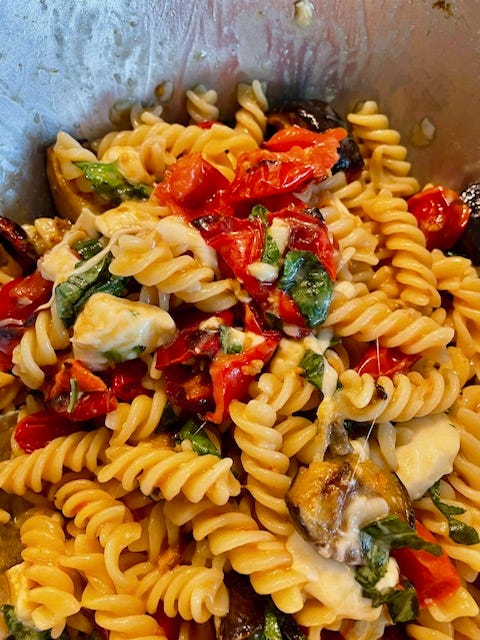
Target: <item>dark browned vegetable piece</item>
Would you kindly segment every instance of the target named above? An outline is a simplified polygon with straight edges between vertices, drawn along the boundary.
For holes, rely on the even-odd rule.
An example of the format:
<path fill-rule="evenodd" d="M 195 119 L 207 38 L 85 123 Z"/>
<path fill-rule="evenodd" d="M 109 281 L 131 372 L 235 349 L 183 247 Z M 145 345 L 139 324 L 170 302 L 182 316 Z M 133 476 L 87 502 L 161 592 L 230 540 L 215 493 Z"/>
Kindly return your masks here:
<path fill-rule="evenodd" d="M 22 269 L 23 275 L 27 275 L 35 269 L 38 257 L 34 247 L 23 228 L 18 224 L 12 220 L 4 216 L 0 216 L 0 243 L 5 250 L 20 267 Z"/>
<path fill-rule="evenodd" d="M 276 131 L 291 125 L 301 126 L 316 132 L 322 132 L 334 127 L 344 127 L 350 135 L 350 130 L 349 126 L 329 104 L 321 100 L 312 99 L 288 102 L 270 111 L 267 116 L 267 129 L 266 138 L 270 137 Z M 340 142 L 340 158 L 332 169 L 332 173 L 344 171 L 349 181 L 355 179 L 363 168 L 364 162 L 357 144 L 351 135 Z"/>
<path fill-rule="evenodd" d="M 466 227 L 453 250 L 469 258 L 475 266 L 480 266 L 480 181 L 470 185 L 463 190 L 460 195 L 461 199 L 470 207 L 471 213 Z"/>
<path fill-rule="evenodd" d="M 304 538 L 313 544 L 321 555 L 351 564 L 359 564 L 362 560 L 362 553 L 359 536 L 359 529 L 382 514 L 368 513 L 369 506 L 374 506 L 374 499 L 382 498 L 388 508 L 388 513 L 396 515 L 413 526 L 414 518 L 412 505 L 405 487 L 394 473 L 383 471 L 369 459 L 361 461 L 355 453 L 312 462 L 309 466 L 299 469 L 287 495 L 287 505 L 293 521 Z"/>
<path fill-rule="evenodd" d="M 246 640 L 251 637 L 254 633 L 259 633 L 263 630 L 265 613 L 264 604 L 264 599 L 258 594 L 254 590 L 248 577 L 234 572 L 230 572 L 225 575 L 225 583 L 229 592 L 229 610 L 226 616 L 221 620 L 219 632 L 219 640 Z"/>
<path fill-rule="evenodd" d="M 76 189 L 74 181 L 66 180 L 62 172 L 58 158 L 52 146 L 47 151 L 47 176 L 50 189 L 56 210 L 60 216 L 73 222 L 77 220 L 84 207 L 96 214 L 100 214 L 108 208 L 107 203 L 99 204 L 93 194 L 86 194 L 82 193 Z"/>

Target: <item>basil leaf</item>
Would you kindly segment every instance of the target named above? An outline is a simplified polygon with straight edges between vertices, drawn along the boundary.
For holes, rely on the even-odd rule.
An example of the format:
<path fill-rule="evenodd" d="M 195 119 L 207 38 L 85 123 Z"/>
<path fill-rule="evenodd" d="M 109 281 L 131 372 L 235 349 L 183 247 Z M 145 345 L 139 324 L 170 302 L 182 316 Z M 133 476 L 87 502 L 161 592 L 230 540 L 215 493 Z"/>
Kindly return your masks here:
<path fill-rule="evenodd" d="M 321 391 L 322 387 L 325 362 L 322 354 L 318 354 L 311 350 L 306 350 L 299 365 L 303 370 L 302 376 L 304 377 L 312 384 Z"/>
<path fill-rule="evenodd" d="M 67 413 L 72 413 L 77 403 L 79 398 L 79 394 L 78 383 L 75 378 L 71 378 L 70 383 L 70 389 L 71 387 L 70 393 L 69 400 L 67 408 Z"/>
<path fill-rule="evenodd" d="M 384 604 L 388 606 L 392 619 L 396 622 L 404 622 L 416 618 L 418 614 L 418 602 L 415 589 L 410 583 L 404 583 L 402 588 L 392 588 L 381 590 L 376 589 L 376 584 L 387 572 L 390 550 L 406 547 L 425 550 L 436 556 L 441 555 L 442 551 L 441 546 L 423 540 L 412 527 L 395 515 L 390 515 L 363 527 L 360 531 L 360 540 L 366 565 L 356 568 L 355 578 L 362 587 L 362 595 L 371 599 L 374 607 Z"/>
<path fill-rule="evenodd" d="M 199 455 L 211 454 L 220 457 L 220 453 L 214 444 L 203 430 L 203 425 L 199 425 L 192 419 L 185 423 L 178 433 L 176 439 L 177 443 L 180 443 L 184 440 L 190 440 L 194 452 Z"/>
<path fill-rule="evenodd" d="M 280 260 L 281 256 L 279 248 L 273 237 L 269 234 L 267 229 L 265 236 L 265 242 L 262 254 L 261 261 L 268 264 L 276 266 L 280 265 Z"/>
<path fill-rule="evenodd" d="M 282 634 L 278 620 L 276 614 L 271 610 L 267 609 L 265 613 L 264 634 L 266 640 L 282 640 Z"/>
<path fill-rule="evenodd" d="M 94 191 L 98 196 L 112 204 L 119 204 L 127 200 L 139 200 L 148 199 L 152 191 L 152 187 L 147 185 L 130 183 L 119 170 L 117 162 L 110 163 L 94 162 L 75 162 L 74 164 L 80 168 L 85 178 L 91 185 Z"/>
<path fill-rule="evenodd" d="M 431 553 L 436 556 L 442 555 L 442 548 L 437 544 L 426 541 L 419 536 L 414 529 L 396 515 L 388 515 L 375 522 L 369 524 L 362 528 L 360 532 L 360 538 L 363 548 L 367 549 L 372 543 L 368 539 L 378 544 L 384 545 L 390 549 L 396 549 L 406 547 L 417 550 L 421 549 Z"/>
<path fill-rule="evenodd" d="M 220 327 L 220 339 L 222 348 L 226 354 L 237 354 L 242 353 L 243 349 L 242 344 L 238 340 L 236 336 L 234 331 L 232 331 L 230 327 L 222 324 Z"/>
<path fill-rule="evenodd" d="M 49 630 L 40 631 L 27 626 L 17 617 L 14 607 L 8 604 L 0 605 L 0 610 L 3 615 L 5 623 L 12 638 L 16 640 L 51 640 L 52 636 Z M 68 640 L 68 633 L 64 630 L 57 640 Z"/>
<path fill-rule="evenodd" d="M 117 296 L 121 296 L 125 288 L 128 278 L 113 275 L 109 272 L 108 267 L 112 259 L 112 254 L 108 253 L 99 262 L 83 272 L 79 273 L 74 273 L 65 281 L 59 284 L 55 289 L 55 300 L 58 314 L 60 318 L 67 327 L 72 325 L 83 306 L 88 299 L 93 293 L 102 291 Z"/>
<path fill-rule="evenodd" d="M 97 254 L 104 249 L 104 243 L 103 238 L 99 237 L 97 238 L 93 238 L 83 241 L 79 241 L 73 245 L 73 249 L 78 253 L 79 253 L 83 260 L 87 260 Z"/>
<path fill-rule="evenodd" d="M 476 544 L 480 542 L 480 537 L 475 528 L 459 520 L 453 516 L 465 513 L 466 509 L 453 505 L 449 505 L 441 501 L 440 496 L 440 483 L 438 480 L 428 491 L 433 503 L 442 514 L 446 517 L 449 529 L 449 536 L 454 542 L 468 546 Z"/>
<path fill-rule="evenodd" d="M 307 324 L 310 328 L 314 328 L 324 322 L 328 313 L 333 295 L 333 282 L 324 267 L 319 260 L 312 252 L 303 250 L 292 250 L 286 254 L 282 276 L 278 283 L 278 288 L 289 294 L 297 305 Z"/>
<path fill-rule="evenodd" d="M 262 223 L 266 226 L 268 223 L 267 215 L 268 213 L 268 209 L 262 205 L 255 205 L 252 209 L 249 215 L 249 219 L 259 218 Z"/>

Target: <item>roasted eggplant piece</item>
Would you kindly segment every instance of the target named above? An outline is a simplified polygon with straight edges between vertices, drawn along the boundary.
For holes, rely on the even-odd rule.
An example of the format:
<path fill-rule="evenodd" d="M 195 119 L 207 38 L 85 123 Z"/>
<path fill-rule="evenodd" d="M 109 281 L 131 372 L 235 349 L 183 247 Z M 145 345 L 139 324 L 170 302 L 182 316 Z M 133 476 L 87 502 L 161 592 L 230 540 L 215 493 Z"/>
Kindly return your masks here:
<path fill-rule="evenodd" d="M 332 173 L 344 171 L 349 181 L 355 179 L 363 168 L 364 162 L 357 144 L 351 135 L 349 126 L 333 108 L 329 103 L 315 99 L 287 102 L 278 108 L 271 110 L 267 116 L 267 138 L 277 130 L 294 125 L 298 125 L 316 132 L 323 132 L 334 127 L 343 127 L 350 134 L 340 142 L 340 158 L 332 169 Z"/>
<path fill-rule="evenodd" d="M 74 181 L 66 179 L 63 174 L 61 168 L 58 158 L 51 146 L 47 151 L 47 175 L 51 193 L 57 211 L 60 216 L 74 223 L 85 207 L 95 214 L 100 214 L 105 211 L 109 206 L 104 203 L 99 203 L 94 194 L 89 194 L 83 193 L 76 189 Z"/>
<path fill-rule="evenodd" d="M 230 601 L 229 612 L 221 621 L 219 627 L 218 640 L 252 640 L 264 638 L 275 638 L 280 637 L 286 640 L 306 640 L 305 636 L 301 631 L 293 617 L 278 610 L 273 603 L 271 598 L 257 594 L 253 588 L 248 577 L 232 571 L 225 575 L 225 582 L 229 592 Z"/>
<path fill-rule="evenodd" d="M 466 187 L 460 194 L 461 199 L 470 207 L 471 213 L 466 227 L 455 246 L 453 251 L 469 258 L 475 266 L 480 266 L 480 182 L 476 182 Z"/>
<path fill-rule="evenodd" d="M 20 267 L 23 275 L 27 275 L 35 269 L 38 258 L 37 252 L 28 237 L 24 229 L 18 224 L 12 220 L 4 216 L 0 216 L 0 245 L 5 251 Z"/>
<path fill-rule="evenodd" d="M 287 495 L 287 505 L 292 519 L 301 535 L 314 545 L 320 554 L 326 557 L 350 564 L 359 564 L 363 561 L 359 535 L 359 531 L 364 525 L 388 514 L 394 514 L 410 524 L 414 523 L 413 509 L 407 491 L 397 476 L 392 472 L 383 471 L 370 460 L 360 460 L 356 454 L 349 454 L 311 463 L 309 467 L 300 468 Z"/>

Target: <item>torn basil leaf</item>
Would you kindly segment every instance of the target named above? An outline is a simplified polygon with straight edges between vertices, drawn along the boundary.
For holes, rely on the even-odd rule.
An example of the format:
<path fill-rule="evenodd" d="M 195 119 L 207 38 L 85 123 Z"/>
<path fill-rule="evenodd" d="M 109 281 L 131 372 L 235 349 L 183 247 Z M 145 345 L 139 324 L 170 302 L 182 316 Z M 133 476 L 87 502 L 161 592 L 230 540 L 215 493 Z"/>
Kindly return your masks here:
<path fill-rule="evenodd" d="M 128 181 L 119 170 L 117 162 L 110 163 L 94 162 L 75 162 L 74 164 L 79 167 L 87 181 L 91 184 L 92 188 L 97 195 L 111 204 L 116 205 L 127 200 L 141 200 L 148 199 L 152 191 L 152 187 L 142 184 L 134 184 Z"/>
<path fill-rule="evenodd" d="M 91 238 L 87 240 L 77 242 L 71 247 L 79 254 L 83 260 L 87 260 L 91 258 L 96 255 L 105 248 L 105 239 L 102 237 L 98 237 L 94 238 Z"/>
<path fill-rule="evenodd" d="M 252 219 L 257 218 L 266 226 L 268 223 L 267 215 L 268 213 L 268 209 L 262 205 L 255 205 L 252 209 L 249 216 Z"/>
<path fill-rule="evenodd" d="M 288 293 L 297 305 L 308 326 L 314 328 L 324 322 L 328 313 L 333 295 L 333 289 L 334 283 L 319 260 L 311 251 L 301 250 L 293 250 L 286 253 L 282 276 L 278 282 L 278 288 Z"/>
<path fill-rule="evenodd" d="M 360 530 L 360 538 L 365 564 L 356 569 L 355 578 L 362 587 L 362 596 L 372 599 L 372 606 L 378 606 L 386 604 L 394 622 L 406 622 L 417 617 L 418 613 L 418 601 L 414 587 L 406 581 L 399 587 L 380 590 L 376 586 L 380 580 L 387 573 L 390 550 L 405 547 L 424 550 L 436 556 L 441 555 L 442 551 L 440 546 L 429 542 L 420 537 L 412 527 L 395 515 L 389 515 L 377 521 L 369 524 Z"/>
<path fill-rule="evenodd" d="M 302 376 L 304 377 L 312 384 L 321 391 L 322 387 L 325 363 L 324 360 L 324 356 L 307 349 L 305 352 L 299 365 L 303 370 Z"/>
<path fill-rule="evenodd" d="M 231 329 L 232 328 L 222 324 L 220 327 L 220 339 L 222 348 L 226 354 L 235 354 L 242 353 L 243 349 L 242 345 L 239 341 L 235 331 Z"/>
<path fill-rule="evenodd" d="M 184 440 L 188 440 L 191 442 L 193 450 L 197 455 L 211 454 L 220 457 L 220 452 L 208 436 L 203 429 L 203 424 L 198 424 L 195 420 L 191 419 L 185 423 L 178 433 L 176 439 L 177 443 L 179 444 Z"/>
<path fill-rule="evenodd" d="M 10 634 L 10 637 L 16 640 L 51 640 L 52 636 L 49 630 L 41 631 L 27 626 L 17 617 L 14 606 L 7 604 L 0 605 L 0 610 L 3 615 L 4 620 Z M 64 630 L 58 638 L 58 640 L 68 640 L 68 633 Z"/>
<path fill-rule="evenodd" d="M 103 292 L 120 297 L 124 291 L 128 278 L 112 275 L 108 268 L 113 256 L 109 252 L 97 263 L 85 271 L 74 273 L 65 281 L 59 284 L 55 289 L 55 301 L 58 314 L 63 323 L 68 327 L 74 323 L 77 316 L 90 296 L 97 292 Z M 84 263 L 80 262 L 78 267 Z"/>
<path fill-rule="evenodd" d="M 273 237 L 269 233 L 267 228 L 265 235 L 265 242 L 262 254 L 261 261 L 271 265 L 278 266 L 280 263 L 281 254 L 278 246 Z"/>
<path fill-rule="evenodd" d="M 480 538 L 476 529 L 454 517 L 456 515 L 460 515 L 466 512 L 464 508 L 453 505 L 449 505 L 441 501 L 440 496 L 440 483 L 438 480 L 428 491 L 433 503 L 440 512 L 446 517 L 449 529 L 449 536 L 454 542 L 468 546 L 476 544 L 480 542 Z"/>

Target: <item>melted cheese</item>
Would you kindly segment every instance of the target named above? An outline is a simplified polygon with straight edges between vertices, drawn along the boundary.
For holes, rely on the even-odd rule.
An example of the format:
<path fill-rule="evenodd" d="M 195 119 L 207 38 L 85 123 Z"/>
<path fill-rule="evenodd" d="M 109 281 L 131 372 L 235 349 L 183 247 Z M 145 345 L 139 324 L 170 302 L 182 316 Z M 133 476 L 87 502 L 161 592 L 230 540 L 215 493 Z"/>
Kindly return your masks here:
<path fill-rule="evenodd" d="M 157 307 L 116 297 L 105 293 L 96 293 L 90 297 L 75 322 L 72 341 L 74 357 L 80 360 L 93 370 L 102 370 L 115 361 L 134 359 L 141 353 L 151 353 L 159 346 L 168 342 L 172 339 L 175 327 L 174 321 L 167 312 Z"/>
<path fill-rule="evenodd" d="M 78 254 L 71 249 L 67 244 L 60 243 L 56 245 L 40 259 L 38 264 L 41 275 L 48 280 L 55 282 L 63 282 L 75 271 L 75 265 L 80 261 Z"/>
<path fill-rule="evenodd" d="M 305 591 L 326 605 L 338 617 L 352 618 L 358 620 L 366 620 L 371 621 L 377 619 L 381 612 L 381 607 L 373 608 L 371 600 L 362 596 L 360 584 L 355 580 L 353 567 L 320 556 L 313 547 L 295 531 L 287 540 L 287 547 L 293 557 L 293 569 L 305 575 L 308 580 L 304 587 Z"/>
<path fill-rule="evenodd" d="M 458 432 L 449 422 L 446 414 L 439 414 L 410 420 L 397 425 L 396 454 L 398 464 L 396 472 L 413 500 L 418 499 L 424 495 L 428 488 L 444 475 L 453 472 L 453 462 L 458 452 L 460 444 L 460 437 Z"/>

